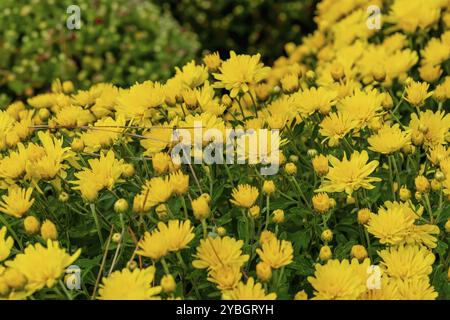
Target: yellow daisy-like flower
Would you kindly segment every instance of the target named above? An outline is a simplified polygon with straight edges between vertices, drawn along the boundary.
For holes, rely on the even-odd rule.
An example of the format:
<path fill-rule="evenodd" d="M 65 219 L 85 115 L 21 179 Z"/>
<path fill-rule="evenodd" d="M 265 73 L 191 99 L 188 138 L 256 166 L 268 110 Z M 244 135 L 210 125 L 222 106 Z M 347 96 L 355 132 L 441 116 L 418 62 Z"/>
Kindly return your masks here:
<path fill-rule="evenodd" d="M 313 87 L 308 89 L 292 94 L 292 100 L 294 105 L 298 111 L 302 116 L 307 116 L 311 115 L 317 111 L 327 114 L 331 110 L 331 106 L 335 103 L 335 100 L 337 96 L 337 92 L 330 90 L 328 90 L 322 87 L 316 88 Z"/>
<path fill-rule="evenodd" d="M 427 110 L 424 112 L 420 112 L 419 115 L 413 113 L 411 116 L 411 120 L 409 126 L 412 130 L 412 134 L 422 134 L 424 139 L 424 145 L 428 147 L 433 147 L 437 145 L 446 144 L 446 139 L 450 139 L 450 114 L 440 111 L 433 112 L 432 110 Z"/>
<path fill-rule="evenodd" d="M 224 266 L 236 266 L 240 267 L 249 260 L 249 255 L 242 255 L 242 251 L 243 241 L 225 236 L 227 237 L 221 237 L 213 238 L 209 237 L 200 241 L 200 244 L 197 248 L 197 253 L 193 256 L 197 259 L 192 262 L 193 268 L 202 269 L 206 269 L 206 268 L 214 270 Z"/>
<path fill-rule="evenodd" d="M 40 243 L 26 247 L 23 253 L 17 254 L 14 259 L 5 262 L 5 266 L 15 269 L 25 276 L 27 279 L 26 289 L 33 292 L 41 289 L 45 286 L 49 288 L 53 287 L 60 277 L 65 273 L 65 269 L 75 261 L 79 256 L 82 249 L 78 249 L 73 255 L 69 255 L 65 249 L 61 248 L 57 241 L 47 240 L 47 247 L 42 246 Z"/>
<path fill-rule="evenodd" d="M 262 244 L 262 249 L 256 249 L 256 252 L 262 260 L 271 266 L 272 268 L 277 269 L 292 263 L 293 259 L 293 249 L 292 245 L 290 241 L 280 240 L 273 238 L 270 240 Z"/>
<path fill-rule="evenodd" d="M 176 124 L 174 123 L 167 124 L 167 123 L 161 126 L 154 126 L 149 130 L 143 133 L 144 138 L 140 140 L 140 143 L 145 149 L 144 155 L 150 156 L 163 150 L 171 143 L 172 139 L 173 130 L 168 129 L 167 127 L 172 127 Z"/>
<path fill-rule="evenodd" d="M 110 117 L 106 117 L 101 119 L 96 122 L 92 128 L 86 132 L 82 134 L 81 139 L 84 143 L 86 152 L 96 152 L 101 149 L 109 147 L 112 144 L 119 138 L 121 134 L 124 129 L 119 127 L 125 125 L 125 120 L 119 117 L 115 120 Z"/>
<path fill-rule="evenodd" d="M 34 108 L 38 109 L 43 108 L 49 108 L 53 107 L 56 102 L 57 96 L 58 98 L 58 94 L 52 93 L 43 93 L 45 94 L 40 94 L 28 99 L 27 98 L 27 103 Z"/>
<path fill-rule="evenodd" d="M 236 189 L 235 187 L 232 192 L 232 195 L 233 199 L 229 201 L 237 206 L 245 208 L 249 208 L 253 206 L 255 202 L 259 195 L 259 192 L 257 188 L 253 186 L 247 185 L 249 184 L 245 184 L 243 185 L 238 185 Z"/>
<path fill-rule="evenodd" d="M 213 71 L 217 70 L 222 62 L 222 61 L 218 52 L 215 52 L 204 56 L 203 61 L 208 68 Z"/>
<path fill-rule="evenodd" d="M 318 300 L 354 300 L 361 296 L 367 289 L 366 283 L 358 272 L 356 272 L 354 267 L 348 260 L 344 260 L 341 262 L 338 260 L 330 260 L 324 265 L 316 264 L 316 269 L 313 277 L 308 277 L 308 280 L 315 290 L 313 299 Z"/>
<path fill-rule="evenodd" d="M 338 113 L 332 113 L 323 119 L 320 125 L 319 133 L 327 139 L 324 140 L 329 140 L 329 146 L 336 146 L 342 138 L 358 126 L 358 121 L 356 120 L 348 113 L 336 112 Z"/>
<path fill-rule="evenodd" d="M 414 224 L 419 217 L 414 211 L 408 203 L 390 202 L 385 202 L 385 209 L 383 206 L 379 209 L 378 214 L 371 213 L 369 222 L 366 227 L 369 233 L 380 239 L 380 243 L 393 245 L 406 244 L 422 244 L 430 248 L 436 247 L 437 239 L 433 234 L 439 234 L 439 227 L 434 225 L 427 224 L 419 225 Z"/>
<path fill-rule="evenodd" d="M 359 297 L 359 300 L 399 300 L 400 298 L 398 292 L 397 286 L 394 281 L 387 276 L 383 275 L 381 279 L 379 288 L 369 289 Z"/>
<path fill-rule="evenodd" d="M 223 62 L 219 69 L 220 73 L 214 73 L 213 75 L 218 81 L 213 86 L 217 88 L 224 88 L 230 92 L 230 96 L 234 98 L 241 92 L 245 93 L 249 91 L 250 87 L 255 85 L 266 78 L 270 71 L 270 67 L 264 67 L 263 63 L 260 63 L 260 54 L 251 56 L 249 55 L 238 55 L 233 51 L 231 51 L 229 59 Z"/>
<path fill-rule="evenodd" d="M 25 172 L 28 158 L 26 150 L 21 142 L 18 146 L 18 151 L 13 151 L 9 153 L 9 155 L 0 160 L 0 177 L 8 181 L 13 182 L 13 180 L 20 178 Z"/>
<path fill-rule="evenodd" d="M 203 84 L 207 80 L 209 75 L 207 67 L 202 65 L 196 65 L 194 59 L 181 68 L 176 67 L 176 74 L 174 78 L 180 83 L 183 88 L 189 88 L 193 89 Z"/>
<path fill-rule="evenodd" d="M 221 291 L 233 290 L 238 284 L 242 277 L 242 274 L 239 266 L 233 265 L 229 266 L 225 265 L 216 269 L 211 270 L 208 275 L 208 281 L 215 283 Z"/>
<path fill-rule="evenodd" d="M 342 99 L 337 105 L 337 110 L 340 112 L 346 113 L 353 119 L 357 121 L 357 127 L 361 129 L 369 125 L 371 121 L 379 116 L 382 110 L 382 103 L 384 99 L 384 95 L 376 90 L 364 91 L 357 89 L 353 94 L 349 96 Z"/>
<path fill-rule="evenodd" d="M 442 145 L 438 145 L 436 146 L 435 146 L 429 150 L 428 149 L 427 158 L 435 165 L 441 165 L 441 162 L 446 161 L 446 159 L 450 159 L 450 147 L 446 148 L 446 147 Z"/>
<path fill-rule="evenodd" d="M 435 291 L 433 286 L 431 286 L 428 278 L 411 278 L 413 279 L 399 280 L 394 281 L 394 285 L 396 286 L 398 294 L 398 299 L 403 300 L 435 300 L 439 294 Z"/>
<path fill-rule="evenodd" d="M 9 114 L 5 111 L 0 111 L 0 150 L 3 150 L 6 146 L 6 140 L 8 132 L 10 132 L 13 128 L 15 122 L 16 122 L 14 118 Z"/>
<path fill-rule="evenodd" d="M 399 150 L 405 146 L 410 143 L 410 137 L 409 133 L 401 130 L 398 124 L 395 124 L 392 126 L 385 124 L 377 133 L 371 136 L 367 140 L 370 145 L 368 149 L 384 154 L 391 154 Z"/>
<path fill-rule="evenodd" d="M 421 63 L 424 65 L 429 65 L 434 66 L 439 65 L 450 57 L 450 45 L 436 38 L 431 38 L 428 42 L 424 49 L 420 51 L 422 58 Z"/>
<path fill-rule="evenodd" d="M 8 195 L 1 196 L 3 201 L 0 202 L 0 212 L 10 215 L 17 218 L 21 218 L 31 207 L 35 200 L 30 198 L 33 191 L 32 187 L 27 189 L 20 188 L 16 186 L 13 186 L 8 189 Z"/>
<path fill-rule="evenodd" d="M 0 262 L 4 260 L 9 256 L 11 249 L 12 248 L 14 244 L 14 240 L 10 237 L 6 237 L 6 233 L 7 229 L 4 225 L 0 230 Z"/>
<path fill-rule="evenodd" d="M 400 246 L 387 249 L 381 251 L 377 254 L 382 258 L 381 266 L 382 265 L 387 275 L 391 277 L 391 278 L 404 280 L 414 278 L 426 278 L 432 271 L 432 266 L 435 260 L 435 257 L 433 253 L 425 248 L 426 247 L 407 245 L 400 245 Z"/>
<path fill-rule="evenodd" d="M 411 104 L 415 106 L 421 106 L 425 101 L 425 100 L 433 94 L 432 92 L 428 92 L 429 84 L 425 82 L 420 82 L 412 81 L 406 88 L 406 95 L 405 100 L 409 102 Z"/>
<path fill-rule="evenodd" d="M 130 271 L 127 267 L 121 271 L 116 271 L 107 277 L 103 278 L 103 282 L 100 286 L 98 299 L 103 300 L 151 300 L 160 299 L 159 295 L 161 291 L 161 286 L 152 286 L 155 276 L 156 269 L 153 265 L 145 269 L 137 269 Z"/>
<path fill-rule="evenodd" d="M 390 8 L 390 12 L 387 18 L 389 22 L 394 23 L 399 28 L 409 33 L 413 33 L 418 29 L 424 29 L 428 28 L 439 20 L 440 14 L 439 5 L 439 1 L 430 1 L 430 2 L 418 0 L 395 0 Z"/>
<path fill-rule="evenodd" d="M 56 177 L 59 173 L 62 177 L 64 174 L 63 170 L 68 166 L 62 163 L 66 160 L 71 162 L 76 167 L 74 159 L 75 154 L 71 151 L 69 147 L 63 147 L 63 139 L 57 139 L 50 134 L 50 132 L 39 131 L 38 136 L 42 144 L 42 147 L 38 146 L 30 147 L 29 144 L 26 152 L 29 160 L 26 166 L 27 177 L 38 179 L 50 180 Z"/>
<path fill-rule="evenodd" d="M 368 232 L 372 234 L 377 238 L 380 239 L 380 243 L 385 244 L 397 245 L 404 242 L 409 233 L 409 231 L 414 223 L 414 217 L 407 214 L 407 212 L 400 207 L 387 209 L 381 208 L 377 214 L 371 213 L 369 222 L 366 227 Z"/>
<path fill-rule="evenodd" d="M 136 253 L 143 256 L 148 257 L 154 260 L 158 260 L 166 256 L 169 252 L 169 244 L 164 233 L 158 230 L 154 230 L 153 232 L 145 232 L 144 237 L 139 241 L 138 246 L 139 250 L 136 251 Z"/>
<path fill-rule="evenodd" d="M 124 159 L 116 160 L 113 150 L 109 150 L 106 155 L 101 154 L 99 159 L 92 159 L 88 160 L 90 168 L 85 168 L 81 171 L 74 174 L 79 179 L 71 182 L 77 186 L 73 189 L 79 190 L 86 199 L 90 201 L 96 198 L 99 191 L 105 188 L 112 190 L 115 184 L 124 181 L 120 179 L 125 167 Z"/>
<path fill-rule="evenodd" d="M 375 160 L 368 163 L 369 158 L 368 154 L 365 150 L 361 152 L 355 151 L 348 160 L 345 155 L 342 161 L 332 156 L 329 157 L 331 165 L 328 173 L 325 177 L 326 180 L 321 184 L 320 188 L 315 191 L 318 192 L 345 192 L 350 195 L 356 190 L 362 188 L 371 190 L 375 187 L 370 183 L 382 181 L 380 178 L 370 177 L 370 174 L 377 168 L 379 163 Z"/>
<path fill-rule="evenodd" d="M 188 190 L 189 186 L 189 176 L 185 174 L 179 170 L 179 171 L 171 173 L 170 176 L 169 181 L 172 186 L 174 194 L 181 195 L 185 194 Z"/>
<path fill-rule="evenodd" d="M 168 177 L 155 177 L 146 182 L 140 194 L 136 195 L 134 199 L 133 206 L 133 210 L 136 212 L 146 212 L 151 208 L 161 203 L 165 203 L 169 200 L 173 193 L 173 186 L 170 182 Z"/>
<path fill-rule="evenodd" d="M 187 245 L 191 242 L 195 235 L 192 231 L 194 229 L 191 225 L 190 220 L 187 220 L 183 222 L 178 220 L 171 220 L 166 224 L 160 221 L 158 224 L 158 229 L 161 233 L 165 239 L 167 243 L 168 249 L 173 252 L 181 250 L 187 247 Z"/>
<path fill-rule="evenodd" d="M 249 277 L 246 283 L 240 282 L 238 283 L 237 287 L 230 291 L 223 292 L 222 298 L 225 300 L 275 300 L 277 296 L 276 293 L 267 294 L 260 283 L 255 282 L 255 280 L 251 277 Z"/>
<path fill-rule="evenodd" d="M 141 123 L 145 118 L 149 118 L 153 108 L 160 106 L 164 102 L 165 96 L 163 88 L 161 84 L 150 81 L 144 81 L 146 82 L 136 84 L 129 88 L 119 91 L 119 95 L 117 98 L 116 110 L 118 115 L 122 116 L 127 120 L 134 119 Z"/>

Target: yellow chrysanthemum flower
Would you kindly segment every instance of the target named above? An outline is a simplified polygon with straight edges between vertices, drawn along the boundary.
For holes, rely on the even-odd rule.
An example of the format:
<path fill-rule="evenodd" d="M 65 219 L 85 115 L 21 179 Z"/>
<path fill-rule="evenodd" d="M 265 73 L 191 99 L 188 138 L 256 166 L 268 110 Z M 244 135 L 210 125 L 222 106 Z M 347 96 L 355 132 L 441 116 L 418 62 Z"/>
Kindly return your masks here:
<path fill-rule="evenodd" d="M 183 88 L 189 88 L 193 89 L 203 84 L 207 80 L 209 75 L 207 67 L 202 65 L 196 65 L 195 61 L 192 60 L 181 68 L 176 67 L 176 74 L 174 78 L 180 83 Z"/>
<path fill-rule="evenodd" d="M 369 144 L 369 149 L 383 154 L 391 154 L 399 150 L 405 146 L 410 143 L 410 138 L 409 133 L 401 130 L 398 124 L 395 124 L 392 126 L 385 124 L 377 133 L 369 137 L 367 140 Z"/>
<path fill-rule="evenodd" d="M 160 221 L 158 224 L 158 229 L 163 236 L 167 244 L 168 250 L 174 252 L 181 250 L 187 247 L 190 242 L 191 242 L 195 235 L 192 231 L 194 229 L 191 225 L 190 220 L 187 220 L 183 222 L 178 220 L 171 220 L 166 224 Z"/>
<path fill-rule="evenodd" d="M 121 134 L 124 129 L 120 127 L 125 125 L 125 120 L 119 117 L 115 120 L 110 117 L 100 119 L 94 123 L 94 126 L 86 132 L 82 134 L 81 139 L 85 146 L 85 152 L 96 152 L 103 148 L 108 148 L 112 144 L 119 138 Z"/>
<path fill-rule="evenodd" d="M 174 194 L 181 195 L 185 194 L 188 191 L 189 187 L 189 176 L 180 171 L 178 171 L 170 174 L 170 176 L 169 181 L 172 186 L 173 192 Z"/>
<path fill-rule="evenodd" d="M 65 269 L 75 261 L 79 256 L 82 249 L 78 249 L 73 255 L 69 255 L 65 249 L 61 248 L 57 241 L 48 240 L 46 248 L 39 243 L 27 246 L 23 253 L 17 254 L 13 260 L 6 261 L 5 264 L 7 267 L 15 269 L 24 275 L 27 280 L 26 289 L 33 292 L 44 288 L 45 286 L 49 288 L 53 287 L 60 277 L 65 273 Z"/>
<path fill-rule="evenodd" d="M 390 7 L 390 12 L 387 18 L 388 21 L 395 24 L 399 28 L 409 33 L 413 33 L 418 29 L 425 29 L 430 27 L 439 20 L 440 14 L 439 1 L 428 1 L 430 2 L 419 0 L 395 0 Z"/>
<path fill-rule="evenodd" d="M 1 196 L 3 201 L 0 202 L 0 212 L 10 215 L 17 218 L 21 218 L 30 209 L 34 202 L 35 201 L 31 197 L 33 190 L 32 188 L 24 189 L 20 188 L 16 186 L 13 186 L 8 189 L 8 195 Z"/>
<path fill-rule="evenodd" d="M 399 280 L 394 281 L 394 285 L 396 286 L 398 294 L 398 299 L 403 300 L 435 300 L 439 294 L 434 290 L 434 287 L 430 285 L 429 279 L 425 278 L 411 278 L 413 279 Z"/>
<path fill-rule="evenodd" d="M 116 111 L 119 116 L 123 116 L 126 120 L 135 119 L 138 123 L 142 123 L 145 119 L 150 117 L 153 108 L 160 106 L 164 101 L 165 97 L 163 88 L 161 84 L 150 81 L 146 81 L 142 83 L 138 83 L 127 89 L 120 90 L 117 99 Z"/>
<path fill-rule="evenodd" d="M 382 275 L 379 288 L 369 289 L 359 297 L 359 300 L 398 300 L 400 299 L 395 281 L 384 275 Z"/>
<path fill-rule="evenodd" d="M 9 256 L 11 249 L 12 248 L 14 244 L 14 240 L 10 237 L 6 237 L 6 233 L 7 229 L 4 225 L 0 230 L 0 262 L 4 260 Z"/>
<path fill-rule="evenodd" d="M 450 159 L 450 147 L 446 148 L 446 147 L 442 145 L 438 145 L 428 150 L 427 157 L 434 165 L 441 165 L 441 162 L 446 161 L 446 159 Z"/>
<path fill-rule="evenodd" d="M 237 206 L 245 208 L 249 208 L 253 206 L 257 198 L 258 198 L 259 192 L 257 188 L 249 185 L 247 184 L 243 184 L 245 185 L 238 185 L 236 189 L 235 187 L 232 192 L 232 195 L 233 199 L 229 201 Z"/>
<path fill-rule="evenodd" d="M 251 276 L 244 285 L 244 282 L 239 282 L 236 288 L 230 291 L 223 292 L 222 298 L 225 300 L 275 300 L 277 296 L 276 293 L 267 294 L 260 283 L 255 282 Z"/>
<path fill-rule="evenodd" d="M 409 232 L 413 225 L 415 220 L 413 216 L 409 215 L 406 211 L 401 208 L 392 208 L 388 209 L 380 208 L 378 214 L 370 213 L 370 219 L 367 225 L 367 231 L 375 236 L 375 237 L 380 239 L 380 243 L 385 244 L 397 245 L 405 241 L 405 238 L 408 236 Z"/>
<path fill-rule="evenodd" d="M 382 207 L 379 209 L 378 214 L 371 213 L 369 222 L 366 227 L 369 233 L 380 239 L 380 243 L 393 245 L 406 244 L 422 244 L 430 248 L 436 247 L 437 239 L 433 234 L 439 234 L 439 227 L 427 224 L 419 225 L 414 224 L 419 217 L 410 206 L 408 203 L 390 202 L 389 201 L 384 203 L 386 208 Z"/>
<path fill-rule="evenodd" d="M 422 65 L 429 65 L 434 66 L 439 65 L 450 57 L 450 46 L 446 43 L 437 38 L 431 38 L 428 42 L 424 49 L 420 51 L 422 57 L 421 62 Z"/>
<path fill-rule="evenodd" d="M 357 128 L 361 129 L 369 125 L 371 121 L 379 116 L 382 109 L 382 103 L 384 99 L 384 95 L 376 90 L 367 91 L 363 91 L 358 89 L 351 95 L 340 100 L 337 105 L 337 109 L 339 112 L 346 113 L 353 119 L 357 121 Z"/>
<path fill-rule="evenodd" d="M 228 266 L 227 264 L 223 266 L 216 269 L 212 269 L 208 274 L 208 278 L 207 280 L 211 282 L 216 284 L 219 290 L 224 291 L 233 290 L 238 284 L 242 277 L 242 274 L 239 266 L 235 265 Z"/>
<path fill-rule="evenodd" d="M 214 270 L 224 266 L 236 266 L 240 267 L 249 260 L 249 255 L 242 255 L 242 251 L 243 241 L 226 236 L 214 238 L 209 237 L 201 240 L 196 253 L 194 256 L 197 259 L 192 262 L 193 267 L 199 269 L 204 269 L 206 268 Z"/>
<path fill-rule="evenodd" d="M 219 67 L 221 65 L 222 61 L 218 52 L 215 52 L 204 56 L 203 61 L 208 68 L 208 69 L 212 71 L 216 71 Z"/>
<path fill-rule="evenodd" d="M 26 165 L 26 169 L 27 177 L 34 179 L 50 180 L 54 178 L 58 175 L 63 176 L 65 175 L 64 170 L 69 166 L 63 162 L 68 161 L 73 167 L 77 168 L 75 160 L 75 154 L 70 149 L 70 147 L 63 147 L 63 139 L 57 139 L 50 134 L 50 132 L 45 132 L 41 131 L 37 134 L 42 144 L 42 147 L 37 146 L 31 147 L 29 144 L 26 151 L 28 159 L 29 160 Z"/>
<path fill-rule="evenodd" d="M 146 212 L 151 208 L 161 203 L 165 203 L 169 200 L 173 193 L 173 187 L 168 177 L 155 177 L 147 181 L 146 181 L 140 194 L 136 195 L 133 202 L 133 211 L 138 212 Z"/>
<path fill-rule="evenodd" d="M 138 246 L 139 250 L 136 251 L 136 253 L 143 256 L 148 257 L 154 260 L 158 260 L 162 258 L 168 254 L 169 250 L 169 245 L 166 238 L 166 235 L 162 232 L 158 230 L 154 230 L 153 232 L 145 232 L 144 237 L 139 241 Z"/>
<path fill-rule="evenodd" d="M 155 278 L 155 274 L 156 270 L 154 266 L 151 266 L 145 269 L 137 269 L 130 271 L 127 267 L 121 271 L 116 271 L 109 276 L 103 279 L 103 282 L 100 286 L 98 299 L 103 300 L 151 300 L 160 299 L 159 295 L 161 291 L 161 287 L 159 286 L 154 287 L 152 284 Z"/>
<path fill-rule="evenodd" d="M 362 188 L 371 190 L 375 187 L 370 183 L 382 181 L 380 178 L 370 177 L 370 175 L 378 166 L 378 161 L 374 160 L 368 163 L 367 163 L 369 159 L 368 154 L 365 150 L 361 152 L 355 151 L 351 156 L 349 160 L 344 155 L 344 159 L 340 160 L 332 156 L 329 158 L 331 165 L 328 173 L 325 177 L 326 180 L 321 184 L 320 188 L 315 191 L 318 192 L 345 192 L 350 195 L 356 190 Z"/>
<path fill-rule="evenodd" d="M 27 162 L 28 158 L 26 150 L 23 144 L 18 144 L 18 151 L 13 151 L 9 153 L 9 155 L 0 160 L 0 177 L 8 181 L 12 184 L 14 179 L 19 179 L 24 174 L 26 170 Z"/>
<path fill-rule="evenodd" d="M 98 192 L 105 188 L 112 190 L 115 184 L 122 182 L 121 177 L 124 171 L 125 165 L 123 159 L 117 160 L 112 150 L 110 150 L 105 154 L 101 154 L 99 159 L 91 159 L 88 161 L 90 168 L 85 168 L 81 171 L 74 174 L 79 179 L 78 180 L 70 182 L 76 185 L 75 190 L 79 190 L 86 199 L 90 201 L 94 200 L 97 196 Z"/>
<path fill-rule="evenodd" d="M 361 296 L 366 290 L 366 281 L 364 281 L 358 272 L 355 272 L 355 267 L 347 260 L 340 261 L 338 260 L 330 260 L 324 265 L 316 264 L 316 269 L 313 277 L 308 277 L 308 280 L 315 290 L 313 299 L 318 300 L 354 300 Z"/>
<path fill-rule="evenodd" d="M 320 128 L 319 133 L 327 139 L 324 140 L 329 140 L 329 146 L 336 146 L 342 138 L 356 128 L 359 122 L 350 115 L 352 114 L 339 112 L 335 113 L 333 112 L 323 119 L 320 124 Z"/>
<path fill-rule="evenodd" d="M 3 150 L 6 146 L 6 141 L 7 135 L 13 128 L 15 122 L 16 122 L 14 118 L 5 111 L 0 111 L 0 150 Z"/>
<path fill-rule="evenodd" d="M 383 250 L 378 253 L 382 260 L 381 264 L 388 276 L 395 279 L 405 280 L 413 278 L 426 278 L 432 271 L 432 266 L 435 260 L 435 257 L 433 253 L 425 248 L 415 245 L 401 245 L 399 246 Z"/>
<path fill-rule="evenodd" d="M 249 91 L 250 87 L 255 85 L 266 78 L 270 70 L 270 67 L 264 67 L 263 63 L 260 63 L 260 54 L 251 56 L 249 55 L 238 55 L 233 51 L 231 51 L 229 59 L 223 62 L 219 69 L 220 73 L 214 73 L 213 75 L 218 81 L 213 86 L 217 88 L 224 88 L 230 92 L 230 96 L 234 98 L 241 92 L 245 93 Z"/>
<path fill-rule="evenodd" d="M 428 97 L 432 96 L 433 92 L 428 92 L 429 84 L 425 82 L 421 82 L 411 81 L 411 82 L 406 88 L 406 95 L 405 100 L 407 101 L 414 106 L 421 106 L 425 101 Z"/>
<path fill-rule="evenodd" d="M 58 111 L 55 116 L 54 121 L 60 126 L 67 128 L 73 128 L 83 126 L 94 121 L 95 119 L 94 115 L 90 111 L 83 108 L 79 106 L 69 105 L 70 106 L 65 106 Z"/>
<path fill-rule="evenodd" d="M 409 126 L 412 130 L 412 134 L 423 134 L 423 142 L 425 146 L 429 147 L 433 147 L 438 145 L 445 144 L 447 139 L 450 137 L 450 114 L 447 114 L 443 111 L 438 111 L 434 112 L 431 110 L 427 110 L 424 112 L 420 112 L 419 115 L 413 113 L 411 116 L 411 120 Z"/>
<path fill-rule="evenodd" d="M 292 94 L 292 100 L 294 105 L 300 114 L 305 117 L 311 115 L 316 112 L 321 112 L 327 114 L 331 110 L 331 106 L 335 103 L 335 100 L 337 96 L 337 92 L 330 90 L 328 90 L 322 87 L 316 88 L 314 87 Z"/>
<path fill-rule="evenodd" d="M 292 245 L 290 241 L 280 240 L 273 238 L 270 240 L 262 244 L 262 249 L 256 249 L 256 253 L 259 255 L 260 259 L 268 264 L 273 268 L 276 269 L 280 268 L 289 264 L 293 261 L 293 249 Z"/>

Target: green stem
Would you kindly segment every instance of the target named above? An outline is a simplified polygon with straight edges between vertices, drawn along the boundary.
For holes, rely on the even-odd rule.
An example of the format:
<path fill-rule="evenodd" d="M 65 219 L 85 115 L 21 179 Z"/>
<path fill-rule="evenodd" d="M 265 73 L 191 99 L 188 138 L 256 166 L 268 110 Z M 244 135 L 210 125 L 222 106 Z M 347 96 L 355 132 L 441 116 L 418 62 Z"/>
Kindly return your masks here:
<path fill-rule="evenodd" d="M 251 93 L 250 91 L 249 94 L 251 98 L 253 104 L 256 117 L 258 118 L 257 106 L 254 98 L 252 94 Z"/>
<path fill-rule="evenodd" d="M 367 244 L 370 260 L 373 262 L 371 251 L 371 244 L 369 235 L 367 230 L 363 225 L 364 231 L 364 233 L 366 238 Z"/>
<path fill-rule="evenodd" d="M 308 207 L 310 210 L 311 208 L 311 207 L 304 194 L 297 182 L 295 178 L 293 177 L 290 179 L 295 186 L 295 187 L 299 193 L 301 197 L 305 203 Z"/>
<path fill-rule="evenodd" d="M 399 171 L 397 165 L 396 159 L 394 155 L 389 156 L 392 157 L 392 161 L 395 173 L 396 173 L 397 180 L 398 186 L 399 189 L 401 185 L 401 184 Z"/>
<path fill-rule="evenodd" d="M 166 274 L 170 274 L 170 272 L 168 267 L 167 262 L 166 262 L 164 257 L 162 257 L 161 260 L 160 260 L 164 270 Z"/>
<path fill-rule="evenodd" d="M 266 217 L 265 228 L 267 231 L 268 227 L 270 218 L 270 198 L 271 197 L 267 196 L 266 201 Z"/>
<path fill-rule="evenodd" d="M 176 255 L 178 260 L 181 266 L 184 270 L 187 270 L 187 267 L 182 257 L 180 252 L 178 251 L 177 250 Z"/>
<path fill-rule="evenodd" d="M 229 168 L 226 162 L 224 162 L 224 164 L 225 170 L 228 176 L 230 183 L 234 189 L 234 185 L 232 176 Z"/>
<path fill-rule="evenodd" d="M 58 282 L 62 289 L 65 295 L 68 299 L 69 300 L 73 300 L 73 297 L 72 296 L 68 291 L 66 287 L 62 281 L 61 278 Z"/>
<path fill-rule="evenodd" d="M 237 103 L 238 101 L 238 106 L 239 106 L 243 121 L 245 122 L 246 118 L 244 114 L 243 108 L 240 102 L 239 98 L 236 98 Z"/>
<path fill-rule="evenodd" d="M 392 162 L 390 157 L 388 157 L 389 167 L 389 176 L 391 187 L 393 198 L 394 201 L 396 201 L 396 196 L 394 186 L 393 175 L 393 171 L 392 166 L 393 168 Z"/>
<path fill-rule="evenodd" d="M 426 206 L 428 213 L 429 211 L 430 220 L 431 224 L 435 224 L 434 218 L 430 202 L 428 194 L 424 194 L 425 202 L 425 206 Z"/>
<path fill-rule="evenodd" d="M 183 196 L 180 196 L 184 212 L 185 218 L 186 219 L 190 218 L 188 216 L 188 212 L 185 200 Z"/>
<path fill-rule="evenodd" d="M 90 206 L 91 212 L 93 216 L 96 226 L 99 239 L 102 247 L 103 247 L 104 243 L 103 237 L 101 232 L 101 228 L 99 223 L 98 216 L 96 211 L 95 204 L 94 203 L 90 203 Z"/>
<path fill-rule="evenodd" d="M 208 234 L 207 230 L 207 226 L 206 219 L 202 219 L 201 222 L 203 231 L 203 235 L 204 239 L 206 239 Z"/>

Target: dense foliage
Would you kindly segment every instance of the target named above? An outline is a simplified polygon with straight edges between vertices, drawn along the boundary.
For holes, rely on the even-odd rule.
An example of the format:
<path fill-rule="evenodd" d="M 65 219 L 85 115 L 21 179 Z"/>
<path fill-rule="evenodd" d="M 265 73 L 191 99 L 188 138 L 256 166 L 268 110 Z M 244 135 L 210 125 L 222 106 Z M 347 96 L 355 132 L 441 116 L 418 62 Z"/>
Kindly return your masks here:
<path fill-rule="evenodd" d="M 122 0 L 115 1 L 103 0 L 82 0 L 74 2 L 69 0 L 2 0 L 0 7 L 0 102 L 16 96 L 30 95 L 43 89 L 47 90 L 54 79 L 70 80 L 81 88 L 86 88 L 94 83 L 109 81 L 118 85 L 125 85 L 148 79 L 164 79 L 172 75 L 174 66 L 186 63 L 196 55 L 199 45 L 195 35 L 182 29 L 168 12 L 149 2 Z M 81 29 L 69 30 L 66 25 L 67 20 L 71 21 L 72 12 L 66 13 L 67 8 L 74 3 L 80 7 Z"/>
<path fill-rule="evenodd" d="M 120 87 L 105 81 L 83 90 L 66 81 L 54 80 L 49 91 L 8 105 L 0 114 L 0 298 L 5 299 L 96 299 L 394 299 L 450 299 L 450 105 L 450 3 L 445 0 L 433 1 L 413 0 L 375 1 L 381 9 L 384 23 L 378 28 L 368 28 L 367 8 L 374 0 L 351 0 L 347 1 L 323 0 L 317 5 L 317 30 L 297 44 L 286 44 L 286 54 L 271 64 L 264 64 L 260 54 L 210 54 L 175 69 L 175 75 L 167 80 L 144 81 Z M 209 161 L 201 157 L 214 148 L 218 160 L 229 154 L 221 141 L 230 137 L 230 129 L 243 131 L 231 144 L 241 161 Z M 194 156 L 195 163 L 183 163 L 175 151 L 180 147 Z M 260 170 L 271 163 L 280 166 L 268 176 Z M 189 138 L 201 129 L 202 135 Z M 78 268 L 80 277 L 70 272 Z"/>

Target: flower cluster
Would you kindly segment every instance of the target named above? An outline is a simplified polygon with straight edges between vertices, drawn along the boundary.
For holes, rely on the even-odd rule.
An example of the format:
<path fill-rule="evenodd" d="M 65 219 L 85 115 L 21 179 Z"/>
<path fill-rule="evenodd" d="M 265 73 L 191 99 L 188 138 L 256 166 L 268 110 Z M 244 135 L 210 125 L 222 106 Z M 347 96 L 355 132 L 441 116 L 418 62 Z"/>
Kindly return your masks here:
<path fill-rule="evenodd" d="M 165 82 L 149 80 L 122 88 L 106 82 L 69 93 L 55 80 L 52 91 L 10 104 L 0 114 L 0 298 L 13 299 L 57 297 L 91 299 L 449 299 L 450 165 L 450 74 L 450 8 L 447 1 L 396 0 L 389 2 L 375 1 L 387 17 L 380 29 L 368 28 L 366 7 L 374 1 L 359 0 L 347 1 L 322 0 L 317 7 L 317 30 L 298 45 L 286 44 L 286 54 L 270 66 L 263 64 L 261 56 L 231 52 L 226 57 L 214 53 L 176 68 L 174 76 Z M 215 149 L 214 159 L 225 159 L 226 150 L 216 148 L 230 129 L 247 130 L 230 147 L 243 151 L 240 161 L 205 161 L 197 154 Z M 280 132 L 278 151 L 272 144 L 269 159 L 275 159 L 279 170 L 271 175 L 263 175 L 260 170 L 266 164 L 267 154 L 262 155 L 264 130 Z M 66 268 L 74 264 L 81 268 L 81 290 L 66 291 Z M 194 162 L 183 161 L 172 152 L 181 145 L 193 154 Z M 194 132 L 203 128 L 200 138 L 189 141 L 180 131 Z M 216 135 L 207 135 L 208 129 L 215 129 Z"/>

